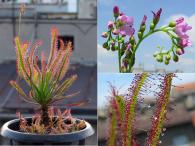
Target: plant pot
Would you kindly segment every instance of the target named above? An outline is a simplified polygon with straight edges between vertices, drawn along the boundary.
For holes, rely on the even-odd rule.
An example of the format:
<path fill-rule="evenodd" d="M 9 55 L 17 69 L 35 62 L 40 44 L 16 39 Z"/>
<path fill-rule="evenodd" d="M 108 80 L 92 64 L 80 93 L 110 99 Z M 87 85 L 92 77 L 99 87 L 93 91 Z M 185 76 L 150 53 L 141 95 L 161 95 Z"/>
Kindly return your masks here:
<path fill-rule="evenodd" d="M 82 130 L 64 134 L 47 134 L 49 135 L 33 134 L 29 133 L 19 132 L 19 119 L 15 119 L 7 122 L 2 126 L 1 135 L 6 138 L 10 139 L 10 145 L 63 145 L 84 145 L 85 143 L 85 139 L 90 136 L 94 134 L 94 131 L 92 127 L 89 123 L 85 121 L 86 127 L 86 128 Z M 32 118 L 26 118 L 26 119 L 28 122 L 32 121 Z"/>

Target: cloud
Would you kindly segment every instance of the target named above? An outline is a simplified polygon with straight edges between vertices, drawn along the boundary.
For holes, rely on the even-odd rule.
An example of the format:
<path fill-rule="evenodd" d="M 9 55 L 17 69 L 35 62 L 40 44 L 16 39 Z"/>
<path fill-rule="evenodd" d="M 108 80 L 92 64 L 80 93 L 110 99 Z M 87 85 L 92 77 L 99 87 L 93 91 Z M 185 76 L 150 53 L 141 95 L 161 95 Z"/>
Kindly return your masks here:
<path fill-rule="evenodd" d="M 180 63 L 184 65 L 194 65 L 195 63 L 194 59 L 188 58 L 180 58 Z"/>
<path fill-rule="evenodd" d="M 116 72 L 118 66 L 117 63 L 117 52 L 108 51 L 102 47 L 103 46 L 99 44 L 97 45 L 98 51 L 98 71 L 103 72 Z"/>

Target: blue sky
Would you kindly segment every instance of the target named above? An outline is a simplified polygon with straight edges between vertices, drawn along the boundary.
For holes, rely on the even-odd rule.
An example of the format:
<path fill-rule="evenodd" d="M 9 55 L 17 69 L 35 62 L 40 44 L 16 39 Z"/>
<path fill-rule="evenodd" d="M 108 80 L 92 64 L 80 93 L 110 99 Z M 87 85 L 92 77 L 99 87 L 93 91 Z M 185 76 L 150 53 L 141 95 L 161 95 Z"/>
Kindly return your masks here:
<path fill-rule="evenodd" d="M 134 74 L 129 74 L 111 73 L 99 73 L 98 76 L 98 107 L 103 107 L 107 104 L 109 93 L 110 87 L 108 82 L 110 82 L 117 87 L 120 91 L 120 93 L 124 93 L 128 88 L 134 76 Z M 173 85 L 179 85 L 187 83 L 195 82 L 195 73 L 178 73 L 176 78 L 173 79 Z"/>
<path fill-rule="evenodd" d="M 134 22 L 135 20 L 134 26 L 137 30 L 139 26 L 144 14 L 148 15 L 148 22 L 151 22 L 152 16 L 151 10 L 155 11 L 162 7 L 163 10 L 161 19 L 158 26 L 162 26 L 171 20 L 177 18 L 181 16 L 185 17 L 187 22 L 194 27 L 189 34 L 193 44 L 195 43 L 195 9 L 194 8 L 195 4 L 195 0 L 179 0 L 175 1 L 167 0 L 149 0 L 145 1 L 141 0 L 99 0 L 98 3 L 98 68 L 100 72 L 118 72 L 118 67 L 117 56 L 114 52 L 109 52 L 102 48 L 101 45 L 105 40 L 101 37 L 101 33 L 107 29 L 107 22 L 112 19 L 112 9 L 114 5 L 118 5 L 120 7 L 121 11 L 130 16 L 134 16 Z M 144 64 L 144 68 L 148 70 L 154 70 L 154 68 L 166 68 L 167 71 L 172 71 L 179 70 L 183 72 L 195 72 L 195 58 L 194 60 L 195 52 L 195 47 L 193 46 L 185 49 L 186 52 L 187 53 L 180 57 L 180 62 L 178 63 L 171 62 L 169 66 L 162 64 L 156 62 L 152 56 L 152 55 L 156 50 L 158 45 L 166 47 L 164 48 L 169 48 L 171 44 L 167 36 L 160 34 L 156 34 L 146 40 L 145 40 L 139 48 L 136 55 L 136 68 L 140 64 Z"/>

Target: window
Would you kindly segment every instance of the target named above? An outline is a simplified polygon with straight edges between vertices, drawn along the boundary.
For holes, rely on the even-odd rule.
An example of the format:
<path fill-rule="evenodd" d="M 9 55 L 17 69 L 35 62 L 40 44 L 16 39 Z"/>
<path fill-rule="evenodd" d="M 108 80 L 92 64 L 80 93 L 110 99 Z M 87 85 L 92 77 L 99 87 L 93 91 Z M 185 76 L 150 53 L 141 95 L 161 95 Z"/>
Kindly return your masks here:
<path fill-rule="evenodd" d="M 73 49 L 74 51 L 74 37 L 73 36 L 69 36 L 63 35 L 65 36 L 58 36 L 58 41 L 59 39 L 63 40 L 64 43 L 67 43 L 68 41 L 72 42 Z M 58 48 L 59 50 L 59 46 L 58 44 Z M 58 43 L 59 45 L 59 42 Z"/>
<path fill-rule="evenodd" d="M 185 135 L 180 135 L 174 138 L 173 139 L 173 146 L 191 146 L 189 144 L 189 140 L 187 136 Z"/>

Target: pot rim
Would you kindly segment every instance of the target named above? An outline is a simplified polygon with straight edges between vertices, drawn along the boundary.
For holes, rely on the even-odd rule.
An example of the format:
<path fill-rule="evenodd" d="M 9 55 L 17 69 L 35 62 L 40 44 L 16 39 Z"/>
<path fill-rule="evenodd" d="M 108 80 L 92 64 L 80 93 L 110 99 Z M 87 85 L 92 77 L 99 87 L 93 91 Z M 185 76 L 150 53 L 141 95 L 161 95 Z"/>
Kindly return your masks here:
<path fill-rule="evenodd" d="M 82 129 L 83 130 L 76 131 L 69 133 L 51 134 L 47 134 L 47 135 L 28 133 L 16 131 L 9 128 L 10 125 L 15 123 L 19 122 L 19 119 L 15 119 L 7 122 L 2 126 L 1 131 L 1 135 L 4 137 L 15 140 L 22 141 L 31 141 L 40 139 L 41 142 L 49 141 L 56 142 L 69 142 L 81 140 L 86 138 L 94 134 L 94 131 L 92 127 L 88 122 L 84 121 L 86 125 L 86 128 Z M 28 120 L 33 118 L 32 117 L 27 117 L 24 119 Z M 75 120 L 79 120 L 81 119 L 77 119 Z"/>

